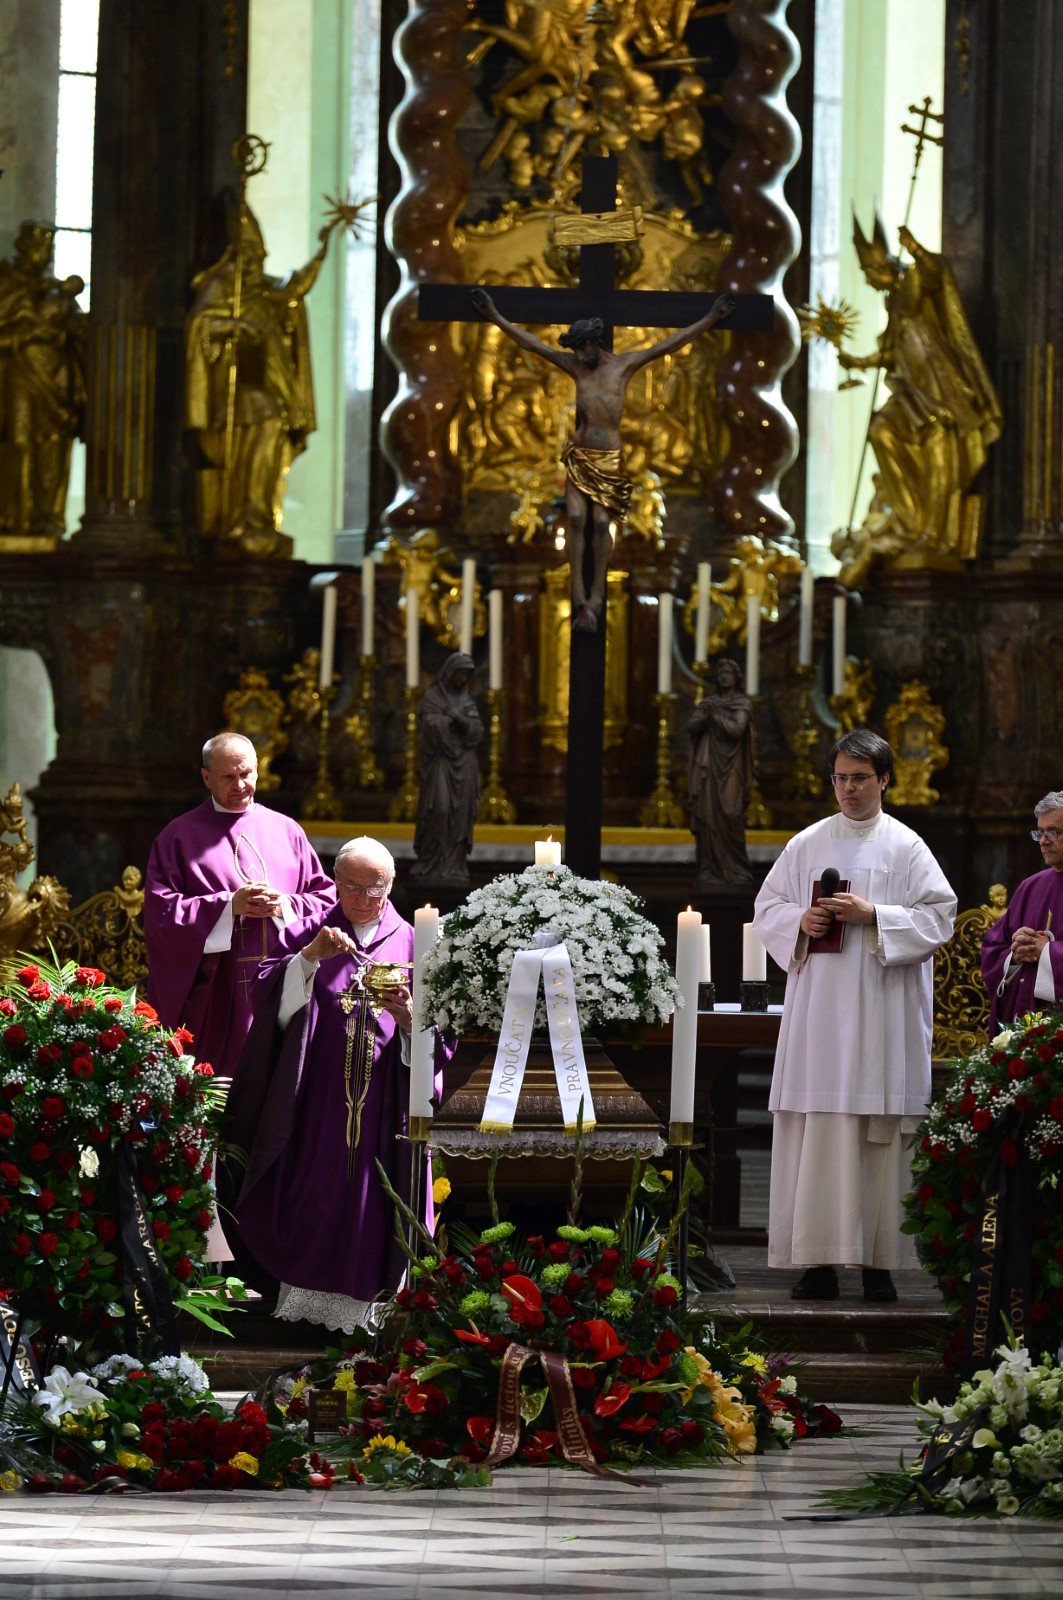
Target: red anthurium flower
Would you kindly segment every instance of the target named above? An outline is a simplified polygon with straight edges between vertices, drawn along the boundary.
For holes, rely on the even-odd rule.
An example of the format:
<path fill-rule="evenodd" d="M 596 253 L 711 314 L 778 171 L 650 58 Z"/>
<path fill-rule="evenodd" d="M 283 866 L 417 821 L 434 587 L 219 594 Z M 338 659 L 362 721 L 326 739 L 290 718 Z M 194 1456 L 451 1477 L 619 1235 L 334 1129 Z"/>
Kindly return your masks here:
<path fill-rule="evenodd" d="M 454 1336 L 461 1342 L 486 1346 L 491 1345 L 491 1338 L 474 1328 L 470 1331 L 462 1329 L 453 1329 Z"/>
<path fill-rule="evenodd" d="M 607 1392 L 599 1394 L 595 1401 L 594 1408 L 595 1413 L 603 1418 L 616 1414 L 626 1404 L 632 1392 L 632 1385 L 622 1380 L 614 1380 Z"/>
<path fill-rule="evenodd" d="M 494 1420 L 491 1416 L 478 1415 L 467 1418 L 466 1428 L 472 1440 L 479 1444 L 484 1443 L 492 1432 L 494 1425 Z"/>
<path fill-rule="evenodd" d="M 627 1353 L 627 1344 L 619 1340 L 615 1330 L 609 1322 L 604 1319 L 588 1319 L 583 1325 L 587 1331 L 590 1349 L 598 1360 L 609 1360 Z"/>
<path fill-rule="evenodd" d="M 537 1321 L 533 1314 L 542 1311 L 542 1294 L 540 1288 L 533 1280 L 522 1274 L 512 1274 L 501 1281 L 501 1292 L 509 1302 L 509 1312 L 511 1319 L 519 1325 Z"/>
<path fill-rule="evenodd" d="M 647 1413 L 643 1414 L 633 1418 L 629 1418 L 620 1423 L 620 1427 L 624 1431 L 635 1433 L 644 1433 L 652 1430 L 657 1426 L 656 1419 Z"/>

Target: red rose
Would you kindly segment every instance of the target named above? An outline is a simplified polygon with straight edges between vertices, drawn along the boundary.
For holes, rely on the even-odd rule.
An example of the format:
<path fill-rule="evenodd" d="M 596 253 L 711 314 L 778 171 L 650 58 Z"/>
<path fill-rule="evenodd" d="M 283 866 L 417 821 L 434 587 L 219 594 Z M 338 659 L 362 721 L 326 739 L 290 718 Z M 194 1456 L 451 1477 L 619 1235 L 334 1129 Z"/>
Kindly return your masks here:
<path fill-rule="evenodd" d="M 0 1164 L 0 1176 L 10 1187 L 17 1187 L 20 1181 L 21 1175 L 19 1168 L 14 1164 L 10 1162 L 4 1162 Z"/>
<path fill-rule="evenodd" d="M 921 1207 L 926 1205 L 936 1196 L 936 1191 L 935 1186 L 931 1183 L 924 1183 L 919 1187 L 918 1194 L 918 1200 Z"/>
<path fill-rule="evenodd" d="M 182 1152 L 182 1156 L 186 1166 L 191 1170 L 195 1170 L 199 1163 L 200 1159 L 200 1151 L 193 1145 L 190 1144 L 185 1146 Z"/>
<path fill-rule="evenodd" d="M 94 1070 L 91 1058 L 86 1055 L 79 1055 L 72 1058 L 70 1069 L 73 1074 L 80 1079 L 86 1080 L 93 1078 Z"/>
<path fill-rule="evenodd" d="M 32 965 L 28 965 L 16 971 L 16 976 L 18 980 L 24 987 L 28 988 L 40 977 L 39 967 Z"/>
<path fill-rule="evenodd" d="M 96 1231 L 99 1238 L 105 1242 L 113 1241 L 117 1234 L 117 1223 L 115 1219 L 107 1215 L 98 1219 L 96 1226 Z"/>
<path fill-rule="evenodd" d="M 678 1291 L 671 1285 L 664 1285 L 653 1290 L 652 1299 L 654 1304 L 661 1309 L 668 1309 L 676 1304 L 678 1297 Z"/>
<path fill-rule="evenodd" d="M 135 1004 L 133 1009 L 135 1015 L 143 1018 L 150 1023 L 154 1023 L 158 1021 L 158 1015 L 154 1008 L 148 1003 L 142 1000 L 138 1000 Z"/>
<path fill-rule="evenodd" d="M 162 1220 L 155 1220 L 152 1224 L 152 1229 L 154 1237 L 162 1241 L 168 1240 L 170 1236 L 170 1229 L 168 1224 Z"/>
<path fill-rule="evenodd" d="M 3 1034 L 4 1043 L 13 1049 L 19 1048 L 25 1044 L 27 1036 L 24 1028 L 18 1024 L 13 1024 L 6 1028 Z"/>
<path fill-rule="evenodd" d="M 54 1120 L 60 1118 L 66 1110 L 66 1103 L 63 1097 L 58 1095 L 46 1096 L 42 1101 L 41 1106 L 43 1115 Z"/>
<path fill-rule="evenodd" d="M 43 1141 L 36 1141 L 29 1148 L 27 1154 L 29 1159 L 38 1163 L 46 1163 L 51 1157 L 51 1147 Z"/>
<path fill-rule="evenodd" d="M 212 1226 L 212 1218 L 211 1213 L 205 1210 L 201 1210 L 196 1213 L 195 1222 L 199 1229 L 205 1232 Z"/>
<path fill-rule="evenodd" d="M 604 1300 L 615 1290 L 615 1281 L 607 1277 L 599 1277 L 595 1282 L 595 1293 L 597 1298 Z"/>
<path fill-rule="evenodd" d="M 1037 1322 L 1044 1320 L 1049 1314 L 1049 1307 L 1047 1303 L 1043 1301 L 1032 1301 L 1029 1310 L 1031 1322 Z"/>
<path fill-rule="evenodd" d="M 81 987 L 100 987 L 105 981 L 105 974 L 98 969 L 86 966 L 77 968 L 75 972 L 75 980 Z"/>
<path fill-rule="evenodd" d="M 96 1202 L 96 1192 L 88 1186 L 82 1186 L 79 1190 L 79 1198 L 82 1205 L 90 1209 Z"/>
<path fill-rule="evenodd" d="M 579 1272 L 571 1271 L 562 1286 L 563 1292 L 571 1297 L 575 1297 L 584 1289 L 586 1280 Z"/>
<path fill-rule="evenodd" d="M 81 1216 L 79 1211 L 74 1210 L 67 1213 L 65 1220 L 65 1224 L 68 1229 L 73 1231 L 81 1226 Z"/>
<path fill-rule="evenodd" d="M 52 991 L 49 985 L 44 980 L 38 980 L 30 985 L 27 990 L 27 997 L 38 1001 L 42 1001 L 51 998 Z"/>
<path fill-rule="evenodd" d="M 32 1242 L 28 1235 L 23 1232 L 19 1232 L 16 1236 L 11 1246 L 12 1251 L 16 1256 L 23 1257 L 28 1255 L 32 1247 Z"/>
<path fill-rule="evenodd" d="M 670 1329 L 664 1329 L 658 1335 L 656 1341 L 656 1349 L 658 1354 L 662 1355 L 671 1354 L 680 1348 L 682 1341 L 677 1333 Z"/>
<path fill-rule="evenodd" d="M 548 1253 L 553 1260 L 558 1261 L 567 1261 L 570 1257 L 570 1250 L 568 1244 L 563 1241 L 554 1241 L 548 1248 Z"/>
<path fill-rule="evenodd" d="M 565 1294 L 556 1294 L 551 1297 L 549 1302 L 550 1308 L 554 1315 L 560 1319 L 568 1319 L 573 1315 L 575 1308 L 573 1303 Z"/>
<path fill-rule="evenodd" d="M 42 1256 L 46 1258 L 50 1257 L 55 1251 L 59 1242 L 57 1235 L 52 1232 L 47 1232 L 40 1235 L 38 1242 L 38 1248 Z"/>
<path fill-rule="evenodd" d="M 1054 1097 L 1049 1101 L 1048 1112 L 1051 1118 L 1056 1121 L 1063 1121 L 1063 1095 Z"/>
<path fill-rule="evenodd" d="M 1021 1057 L 1017 1057 L 1012 1059 L 1008 1066 L 1007 1073 L 1009 1080 L 1018 1080 L 1027 1076 L 1030 1069 Z"/>
<path fill-rule="evenodd" d="M 15 1123 L 13 1118 L 6 1112 L 0 1112 L 0 1138 L 9 1138 L 15 1132 Z"/>
<path fill-rule="evenodd" d="M 993 1125 L 994 1119 L 992 1112 L 987 1108 L 980 1108 L 974 1112 L 971 1120 L 974 1131 L 978 1133 L 985 1132 Z"/>
<path fill-rule="evenodd" d="M 164 1191 L 166 1200 L 172 1204 L 178 1204 L 184 1196 L 185 1190 L 180 1184 L 174 1183 L 167 1186 Z"/>
<path fill-rule="evenodd" d="M 210 1077 L 214 1077 L 214 1069 L 211 1064 L 204 1062 L 196 1063 L 193 1069 L 194 1074 L 199 1076 Z"/>
<path fill-rule="evenodd" d="M 42 1211 L 48 1211 L 54 1208 L 57 1198 L 55 1193 L 49 1189 L 43 1188 L 40 1192 L 37 1201 L 38 1209 Z"/>
<path fill-rule="evenodd" d="M 6 1214 L 10 1209 L 10 1202 L 6 1196 L 0 1196 L 0 1215 Z M 2 1291 L 0 1291 L 0 1297 L 2 1297 Z"/>
<path fill-rule="evenodd" d="M 175 1277 L 182 1282 L 186 1281 L 192 1276 L 194 1269 L 192 1261 L 185 1256 L 181 1256 L 173 1264 L 171 1269 Z"/>
<path fill-rule="evenodd" d="M 118 1013 L 122 1011 L 124 1002 L 119 997 L 109 997 L 103 1001 L 103 1007 L 106 1012 L 113 1013 Z"/>
<path fill-rule="evenodd" d="M 572 1366 L 571 1373 L 574 1386 L 578 1389 L 589 1390 L 597 1387 L 597 1378 L 592 1368 L 588 1366 Z"/>
<path fill-rule="evenodd" d="M 704 1439 L 704 1430 L 701 1424 L 691 1419 L 687 1419 L 680 1426 L 680 1433 L 684 1442 L 689 1445 L 694 1446 L 701 1443 Z"/>
<path fill-rule="evenodd" d="M 167 1048 L 177 1057 L 183 1056 L 185 1052 L 184 1045 L 193 1043 L 194 1035 L 182 1026 L 173 1031 L 172 1035 L 166 1042 Z"/>
<path fill-rule="evenodd" d="M 0 1016 L 12 1016 L 17 1014 L 17 1005 L 15 1001 L 8 997 L 4 997 L 0 999 Z"/>

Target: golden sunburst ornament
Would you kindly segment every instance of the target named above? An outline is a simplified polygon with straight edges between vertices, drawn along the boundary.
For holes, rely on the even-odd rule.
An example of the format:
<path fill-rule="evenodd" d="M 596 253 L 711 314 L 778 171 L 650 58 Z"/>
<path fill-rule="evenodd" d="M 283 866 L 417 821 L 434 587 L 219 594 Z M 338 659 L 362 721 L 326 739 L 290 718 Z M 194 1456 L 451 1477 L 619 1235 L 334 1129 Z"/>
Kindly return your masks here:
<path fill-rule="evenodd" d="M 802 338 L 805 343 L 816 337 L 840 350 L 842 343 L 851 336 L 857 325 L 859 317 L 855 308 L 845 301 L 840 301 L 836 306 L 824 301 L 821 296 L 816 306 L 806 305 L 798 308 L 797 314 L 802 330 Z"/>
<path fill-rule="evenodd" d="M 323 195 L 327 209 L 322 233 L 330 233 L 335 229 L 342 226 L 356 238 L 360 237 L 359 227 L 366 225 L 367 219 L 363 215 L 371 206 L 375 205 L 380 196 L 374 195 L 357 201 L 348 193 L 344 198 Z"/>

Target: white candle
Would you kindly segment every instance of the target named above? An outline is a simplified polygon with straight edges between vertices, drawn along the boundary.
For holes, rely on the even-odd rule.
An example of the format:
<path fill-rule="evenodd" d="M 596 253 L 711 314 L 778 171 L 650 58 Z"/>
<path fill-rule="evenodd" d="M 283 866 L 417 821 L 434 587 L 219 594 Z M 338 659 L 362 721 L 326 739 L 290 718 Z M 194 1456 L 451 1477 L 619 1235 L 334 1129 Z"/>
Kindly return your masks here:
<path fill-rule="evenodd" d="M 420 606 L 420 589 L 411 587 L 406 593 L 406 688 L 415 688 L 419 686 L 420 672 L 419 652 Z"/>
<path fill-rule="evenodd" d="M 836 593 L 833 599 L 832 614 L 833 622 L 832 635 L 833 695 L 843 695 L 845 688 L 846 636 L 846 595 Z"/>
<path fill-rule="evenodd" d="M 500 690 L 503 686 L 503 592 L 496 589 L 490 592 L 488 600 L 489 626 L 489 689 Z"/>
<path fill-rule="evenodd" d="M 658 595 L 658 693 L 663 695 L 671 693 L 672 683 L 672 641 L 673 597 L 669 592 Z"/>
<path fill-rule="evenodd" d="M 700 955 L 698 979 L 699 983 L 708 983 L 712 982 L 711 967 L 711 931 L 709 925 L 703 924 L 700 933 Z"/>
<path fill-rule="evenodd" d="M 462 654 L 471 655 L 473 642 L 473 624 L 476 566 L 474 558 L 465 558 L 462 565 L 461 605 L 460 612 L 459 647 Z"/>
<path fill-rule="evenodd" d="M 800 580 L 798 662 L 798 666 L 810 666 L 812 662 L 814 594 L 814 575 L 810 567 L 806 566 L 802 570 Z"/>
<path fill-rule="evenodd" d="M 746 668 L 746 692 L 750 697 L 759 695 L 760 643 L 760 603 L 757 595 L 749 594 L 746 603 L 747 641 Z"/>
<path fill-rule="evenodd" d="M 361 655 L 366 657 L 374 655 L 375 562 L 371 556 L 366 556 L 361 563 Z"/>
<path fill-rule="evenodd" d="M 697 998 L 702 920 L 701 914 L 689 908 L 677 917 L 676 978 L 683 1004 L 673 1014 L 673 1036 L 669 1118 L 671 1123 L 690 1124 L 693 1120 L 698 1012 Z"/>
<path fill-rule="evenodd" d="M 704 663 L 707 659 L 711 596 L 711 565 L 707 562 L 700 562 L 697 569 L 697 591 L 695 630 L 695 662 Z"/>
<path fill-rule="evenodd" d="M 766 980 L 766 951 L 751 923 L 743 924 L 743 963 L 742 982 L 762 982 Z"/>
<path fill-rule="evenodd" d="M 333 680 L 338 598 L 338 592 L 334 585 L 330 585 L 323 590 L 323 611 L 320 656 L 319 687 L 330 688 Z"/>
<path fill-rule="evenodd" d="M 439 911 L 430 904 L 414 912 L 414 941 L 412 990 L 413 1002 L 413 1028 L 411 1038 L 410 1088 L 409 1113 L 411 1117 L 432 1117 L 431 1099 L 434 1074 L 434 1029 L 426 1021 L 423 1011 L 423 966 L 439 934 Z"/>
<path fill-rule="evenodd" d="M 534 848 L 534 865 L 543 866 L 555 867 L 561 865 L 561 844 L 549 835 L 545 841 L 535 841 Z"/>

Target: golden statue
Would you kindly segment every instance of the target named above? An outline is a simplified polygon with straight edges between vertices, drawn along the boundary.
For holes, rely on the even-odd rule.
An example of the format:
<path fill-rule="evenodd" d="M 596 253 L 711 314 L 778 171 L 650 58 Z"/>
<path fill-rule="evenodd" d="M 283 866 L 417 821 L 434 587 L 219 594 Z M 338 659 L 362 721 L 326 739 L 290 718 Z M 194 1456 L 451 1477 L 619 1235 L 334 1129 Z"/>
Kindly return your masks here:
<path fill-rule="evenodd" d="M 59 280 L 49 273 L 55 229 L 50 223 L 24 221 L 16 238 L 14 259 L 0 262 L 0 544 L 9 549 L 53 549 L 65 529 L 65 511 L 72 442 L 83 434 L 85 397 L 84 362 L 86 318 L 75 299 L 85 286 L 78 275 Z"/>
<path fill-rule="evenodd" d="M 229 244 L 219 260 L 192 279 L 194 299 L 186 324 L 186 426 L 195 433 L 204 463 L 197 474 L 200 534 L 256 557 L 291 555 L 292 541 L 280 532 L 288 472 L 316 426 L 305 299 L 319 275 L 333 230 L 342 224 L 356 234 L 359 214 L 372 201 L 330 200 L 328 217 L 319 232 L 320 247 L 310 261 L 283 280 L 263 272 L 266 251 L 259 225 L 245 198 L 248 179 L 264 168 L 268 146 L 251 134 L 237 140 L 233 153 L 240 180 L 240 201 L 229 217 Z"/>
<path fill-rule="evenodd" d="M 16 781 L 0 804 L 0 958 L 13 957 L 17 952 L 40 949 L 57 930 L 69 906 L 69 896 L 64 887 L 52 876 L 39 876 L 24 890 L 17 881 L 17 876 L 35 860 L 35 852 L 28 837 L 20 786 Z M 5 834 L 14 835 L 14 843 L 4 838 Z"/>
<path fill-rule="evenodd" d="M 854 242 L 866 280 L 886 296 L 887 325 L 874 352 L 859 358 L 839 350 L 839 362 L 846 371 L 883 369 L 891 395 L 872 417 L 868 438 L 877 463 L 872 501 L 862 527 L 837 531 L 831 549 L 842 562 L 841 581 L 852 588 L 861 585 L 876 560 L 885 559 L 892 565 L 954 567 L 978 553 L 981 500 L 967 492 L 1003 425 L 998 398 L 970 331 L 951 268 L 943 256 L 926 250 L 903 226 L 898 237 L 913 259 L 907 267 L 890 252 L 881 220 L 876 216 L 872 239 L 867 239 L 854 219 Z"/>

